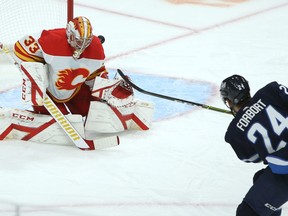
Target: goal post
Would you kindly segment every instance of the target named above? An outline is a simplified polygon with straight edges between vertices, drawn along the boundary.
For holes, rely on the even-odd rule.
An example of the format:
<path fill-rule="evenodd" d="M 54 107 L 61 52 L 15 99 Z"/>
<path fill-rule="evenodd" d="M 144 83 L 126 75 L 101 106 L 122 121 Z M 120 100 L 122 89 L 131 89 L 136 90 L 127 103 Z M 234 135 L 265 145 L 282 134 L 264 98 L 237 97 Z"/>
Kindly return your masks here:
<path fill-rule="evenodd" d="M 74 0 L 67 0 L 67 23 L 73 19 L 74 17 Z"/>

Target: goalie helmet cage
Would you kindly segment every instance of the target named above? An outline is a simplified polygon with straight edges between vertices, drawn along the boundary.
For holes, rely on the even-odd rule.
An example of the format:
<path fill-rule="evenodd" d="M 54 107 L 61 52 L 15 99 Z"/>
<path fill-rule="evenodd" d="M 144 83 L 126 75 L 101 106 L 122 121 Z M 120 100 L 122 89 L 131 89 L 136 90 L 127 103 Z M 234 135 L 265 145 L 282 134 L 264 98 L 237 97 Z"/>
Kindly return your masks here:
<path fill-rule="evenodd" d="M 74 0 L 30 0 L 26 1 L 10 0 L 0 0 L 0 24 L 1 28 L 0 35 L 0 41 L 4 44 L 9 47 L 15 43 L 18 39 L 28 34 L 31 34 L 39 32 L 44 29 L 62 28 L 66 26 L 67 22 L 73 18 L 73 10 Z"/>

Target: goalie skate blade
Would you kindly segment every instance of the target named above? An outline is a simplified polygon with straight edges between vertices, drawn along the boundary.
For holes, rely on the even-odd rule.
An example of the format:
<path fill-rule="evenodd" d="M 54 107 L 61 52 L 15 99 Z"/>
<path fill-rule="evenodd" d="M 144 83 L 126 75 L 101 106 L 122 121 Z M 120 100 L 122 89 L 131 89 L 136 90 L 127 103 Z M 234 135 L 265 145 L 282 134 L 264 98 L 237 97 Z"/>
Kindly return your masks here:
<path fill-rule="evenodd" d="M 119 145 L 120 143 L 119 137 L 117 136 L 112 136 L 110 137 L 105 137 L 92 140 L 85 140 L 85 141 L 89 146 L 89 148 L 79 148 L 79 149 L 87 151 L 88 150 L 99 150 L 114 147 Z"/>

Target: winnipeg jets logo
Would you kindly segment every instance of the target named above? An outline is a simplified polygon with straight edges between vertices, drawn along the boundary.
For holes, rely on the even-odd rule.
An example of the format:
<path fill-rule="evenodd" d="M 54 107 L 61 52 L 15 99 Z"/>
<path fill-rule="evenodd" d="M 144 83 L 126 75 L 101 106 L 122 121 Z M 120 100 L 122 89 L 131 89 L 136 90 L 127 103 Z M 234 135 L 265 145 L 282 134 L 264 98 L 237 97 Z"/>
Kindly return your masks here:
<path fill-rule="evenodd" d="M 83 68 L 80 68 L 76 69 L 66 69 L 58 72 L 58 78 L 55 84 L 58 90 L 71 90 L 75 89 L 81 85 L 86 79 L 89 75 L 89 71 L 87 69 Z"/>

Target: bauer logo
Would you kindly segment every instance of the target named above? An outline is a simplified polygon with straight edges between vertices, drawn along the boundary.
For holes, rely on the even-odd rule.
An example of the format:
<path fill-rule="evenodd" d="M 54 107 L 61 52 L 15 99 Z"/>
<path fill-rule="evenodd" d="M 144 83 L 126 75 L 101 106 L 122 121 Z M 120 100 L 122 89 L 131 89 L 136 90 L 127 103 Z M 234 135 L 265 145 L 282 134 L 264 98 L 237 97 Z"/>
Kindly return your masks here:
<path fill-rule="evenodd" d="M 217 91 L 215 86 L 211 83 L 197 80 L 174 77 L 161 76 L 152 74 L 143 74 L 135 73 L 132 71 L 122 71 L 132 79 L 130 80 L 137 85 L 145 90 L 169 96 L 194 102 L 204 104 L 208 104 L 211 97 Z M 135 98 L 144 101 L 148 101 L 154 103 L 155 109 L 153 120 L 158 121 L 172 118 L 189 113 L 196 110 L 197 106 L 187 105 L 177 102 L 159 98 L 141 93 L 134 88 Z M 0 92 L 0 99 L 2 107 L 10 107 L 22 109 L 26 109 L 31 110 L 31 106 L 23 104 L 21 101 L 21 88 L 17 87 L 4 92 Z M 115 76 L 116 70 L 109 70 L 109 78 L 111 79 Z"/>

